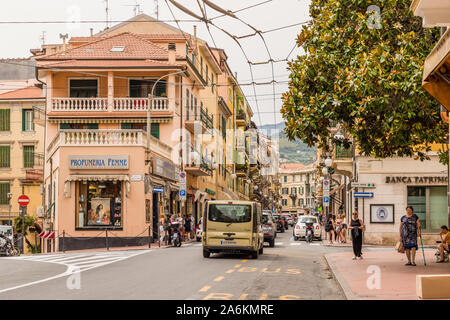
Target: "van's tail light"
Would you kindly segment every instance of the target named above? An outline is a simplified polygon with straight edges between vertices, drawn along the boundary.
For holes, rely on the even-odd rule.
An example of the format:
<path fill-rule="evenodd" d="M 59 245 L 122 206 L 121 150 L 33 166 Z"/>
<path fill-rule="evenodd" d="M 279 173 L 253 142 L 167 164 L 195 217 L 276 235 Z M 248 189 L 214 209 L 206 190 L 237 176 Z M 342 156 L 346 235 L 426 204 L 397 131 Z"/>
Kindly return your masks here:
<path fill-rule="evenodd" d="M 296 229 L 300 229 L 300 226 L 298 225 L 296 225 Z"/>
<path fill-rule="evenodd" d="M 316 230 L 319 230 L 319 225 L 317 225 L 316 228 Z"/>

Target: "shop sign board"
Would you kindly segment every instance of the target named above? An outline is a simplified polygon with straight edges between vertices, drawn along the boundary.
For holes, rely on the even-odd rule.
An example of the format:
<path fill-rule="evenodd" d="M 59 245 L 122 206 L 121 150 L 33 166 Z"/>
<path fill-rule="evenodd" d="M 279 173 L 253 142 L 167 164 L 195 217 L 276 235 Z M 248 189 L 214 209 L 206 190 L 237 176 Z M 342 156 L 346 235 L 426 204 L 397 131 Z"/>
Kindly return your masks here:
<path fill-rule="evenodd" d="M 143 179 L 142 175 L 131 175 L 130 177 L 130 181 L 142 181 Z"/>
<path fill-rule="evenodd" d="M 153 192 L 156 193 L 164 193 L 164 187 L 153 187 Z"/>
<path fill-rule="evenodd" d="M 351 186 L 355 188 L 374 188 L 376 187 L 374 183 L 351 183 Z"/>
<path fill-rule="evenodd" d="M 153 159 L 153 174 L 175 181 L 176 181 L 176 168 L 175 166 L 172 162 L 156 156 L 154 156 Z"/>
<path fill-rule="evenodd" d="M 73 170 L 78 169 L 94 169 L 99 170 L 116 169 L 121 170 L 125 169 L 129 169 L 129 155 L 109 155 L 105 156 L 99 155 L 70 155 L 69 158 L 69 168 Z"/>

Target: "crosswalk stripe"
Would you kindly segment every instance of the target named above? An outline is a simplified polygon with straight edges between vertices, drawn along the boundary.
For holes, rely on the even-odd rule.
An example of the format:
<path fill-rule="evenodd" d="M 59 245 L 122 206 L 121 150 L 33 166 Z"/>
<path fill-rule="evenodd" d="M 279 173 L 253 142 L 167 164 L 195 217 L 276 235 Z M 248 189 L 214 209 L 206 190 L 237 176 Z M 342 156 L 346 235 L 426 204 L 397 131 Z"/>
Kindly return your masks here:
<path fill-rule="evenodd" d="M 274 244 L 279 245 L 283 245 L 283 242 L 277 242 Z"/>
<path fill-rule="evenodd" d="M 303 244 L 301 243 L 292 243 L 289 245 L 294 246 L 299 246 Z"/>

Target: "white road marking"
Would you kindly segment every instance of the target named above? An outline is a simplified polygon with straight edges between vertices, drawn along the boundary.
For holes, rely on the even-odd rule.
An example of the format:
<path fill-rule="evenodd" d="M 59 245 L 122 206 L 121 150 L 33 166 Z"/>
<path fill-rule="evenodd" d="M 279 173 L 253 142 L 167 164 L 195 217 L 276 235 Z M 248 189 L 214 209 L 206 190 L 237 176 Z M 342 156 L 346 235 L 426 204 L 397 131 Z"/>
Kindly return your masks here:
<path fill-rule="evenodd" d="M 283 245 L 283 242 L 276 242 L 276 245 Z"/>
<path fill-rule="evenodd" d="M 4 259 L 41 262 L 52 263 L 63 265 L 67 267 L 66 272 L 48 278 L 0 290 L 1 293 L 45 282 L 59 278 L 72 275 L 75 270 L 81 272 L 89 270 L 120 261 L 152 251 L 153 250 L 139 250 L 135 251 L 123 251 L 79 254 L 61 254 L 49 256 L 48 255 L 36 256 L 12 257 L 6 258 Z"/>
<path fill-rule="evenodd" d="M 298 246 L 302 245 L 302 243 L 290 243 L 291 246 Z"/>

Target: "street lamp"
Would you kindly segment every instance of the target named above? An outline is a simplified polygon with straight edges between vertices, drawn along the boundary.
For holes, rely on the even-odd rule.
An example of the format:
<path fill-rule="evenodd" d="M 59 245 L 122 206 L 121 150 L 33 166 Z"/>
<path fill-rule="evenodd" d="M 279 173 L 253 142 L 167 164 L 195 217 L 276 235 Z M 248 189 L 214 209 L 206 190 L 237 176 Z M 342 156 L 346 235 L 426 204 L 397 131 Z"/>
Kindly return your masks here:
<path fill-rule="evenodd" d="M 333 163 L 333 160 L 332 159 L 328 157 L 329 158 L 325 159 L 325 166 L 327 167 L 331 167 Z"/>

